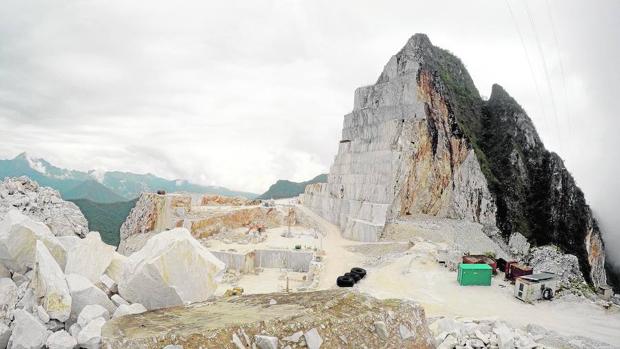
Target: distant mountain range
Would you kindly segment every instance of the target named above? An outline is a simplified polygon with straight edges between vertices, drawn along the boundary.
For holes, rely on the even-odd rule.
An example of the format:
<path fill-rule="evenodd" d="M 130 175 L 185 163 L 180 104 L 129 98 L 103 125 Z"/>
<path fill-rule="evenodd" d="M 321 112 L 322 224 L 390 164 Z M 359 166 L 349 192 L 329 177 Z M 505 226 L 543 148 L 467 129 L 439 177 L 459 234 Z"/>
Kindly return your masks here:
<path fill-rule="evenodd" d="M 126 172 L 112 171 L 108 172 L 90 171 L 86 172 L 64 169 L 55 166 L 43 159 L 32 158 L 24 152 L 13 159 L 0 160 L 0 179 L 11 176 L 27 176 L 36 181 L 41 185 L 51 187 L 59 191 L 64 199 L 85 199 L 97 203 L 108 203 L 128 201 L 137 198 L 141 192 L 151 192 L 159 190 L 164 190 L 168 192 L 184 192 L 216 194 L 226 196 L 241 196 L 252 199 L 258 194 L 231 190 L 227 188 L 215 186 L 205 186 L 191 183 L 186 180 L 169 180 L 150 174 L 137 174 Z"/>
<path fill-rule="evenodd" d="M 294 182 L 286 180 L 278 180 L 275 184 L 271 185 L 269 189 L 264 193 L 257 197 L 257 199 L 275 199 L 295 197 L 304 192 L 305 188 L 308 184 L 319 183 L 323 183 L 327 182 L 327 174 L 321 174 L 308 181 L 302 182 Z"/>

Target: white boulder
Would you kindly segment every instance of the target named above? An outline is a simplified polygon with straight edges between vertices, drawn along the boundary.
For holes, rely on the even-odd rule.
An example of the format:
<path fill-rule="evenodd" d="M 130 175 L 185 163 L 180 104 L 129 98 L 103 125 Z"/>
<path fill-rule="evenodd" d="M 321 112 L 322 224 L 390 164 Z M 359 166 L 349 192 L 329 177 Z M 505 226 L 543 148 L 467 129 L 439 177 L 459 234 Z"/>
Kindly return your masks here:
<path fill-rule="evenodd" d="M 129 303 L 119 295 L 118 294 L 114 294 L 113 296 L 112 294 L 111 300 L 116 306 L 125 305 L 129 305 Z"/>
<path fill-rule="evenodd" d="M 103 274 L 100 278 L 98 285 L 105 292 L 110 294 L 118 292 L 118 290 L 117 283 L 107 275 Z"/>
<path fill-rule="evenodd" d="M 139 314 L 147 311 L 147 310 L 142 304 L 138 303 L 134 303 L 130 305 L 121 304 L 118 308 L 114 313 L 112 317 L 112 318 L 116 318 L 121 316 L 133 314 Z"/>
<path fill-rule="evenodd" d="M 62 330 L 57 332 L 52 333 L 48 338 L 46 342 L 46 346 L 50 349 L 73 349 L 77 344 L 76 339 L 70 335 L 66 330 Z"/>
<path fill-rule="evenodd" d="M 11 335 L 11 330 L 8 326 L 1 322 L 0 323 L 0 349 L 3 349 L 7 347 L 9 339 Z"/>
<path fill-rule="evenodd" d="M 110 316 L 109 312 L 106 309 L 99 305 L 86 305 L 79 315 L 77 323 L 83 328 L 89 323 L 93 320 L 100 317 L 105 319 L 106 321 L 109 320 Z"/>
<path fill-rule="evenodd" d="M 62 245 L 66 249 L 64 250 L 68 253 L 75 248 L 80 244 L 82 239 L 77 236 L 73 235 L 68 235 L 66 236 L 58 236 L 57 238 Z"/>
<path fill-rule="evenodd" d="M 76 322 L 69 327 L 69 333 L 70 333 L 72 337 L 77 338 L 82 328 Z"/>
<path fill-rule="evenodd" d="M 12 333 L 9 340 L 8 348 L 15 349 L 37 349 L 42 348 L 45 344 L 49 334 L 46 328 L 36 319 L 30 314 L 22 310 L 16 310 L 14 314 L 15 318 Z"/>
<path fill-rule="evenodd" d="M 88 323 L 79 333 L 77 339 L 78 344 L 81 348 L 92 349 L 99 349 L 101 342 L 101 330 L 106 321 L 105 319 L 100 317 L 93 320 Z"/>
<path fill-rule="evenodd" d="M 64 268 L 66 257 L 66 252 L 63 246 L 46 225 L 35 221 L 15 210 L 12 210 L 7 213 L 3 221 L 0 222 L 0 263 L 13 272 L 25 273 L 30 268 L 31 270 L 34 266 L 36 240 L 43 242 L 59 265 Z"/>
<path fill-rule="evenodd" d="M 119 293 L 122 297 L 130 302 L 141 303 L 148 309 L 154 309 L 205 300 L 213 294 L 225 268 L 225 264 L 212 254 L 193 237 L 186 228 L 177 228 L 157 234 L 149 240 L 143 248 L 130 256 L 125 263 L 123 270 L 123 276 L 119 283 Z"/>
<path fill-rule="evenodd" d="M 68 274 L 66 277 L 67 282 L 72 298 L 71 316 L 70 317 L 72 321 L 77 321 L 78 316 L 87 305 L 98 304 L 107 310 L 111 315 L 116 309 L 116 307 L 103 291 L 97 287 L 85 277 L 75 274 Z"/>
<path fill-rule="evenodd" d="M 65 276 L 57 262 L 52 256 L 45 245 L 40 241 L 36 241 L 35 271 L 33 281 L 31 287 L 35 290 L 35 295 L 41 300 L 43 307 L 48 313 L 50 318 L 65 321 L 69 318 L 71 311 L 72 300 Z"/>
<path fill-rule="evenodd" d="M 38 305 L 36 309 L 36 313 L 38 317 L 41 321 L 42 323 L 47 324 L 51 319 L 49 315 L 42 305 Z"/>
<path fill-rule="evenodd" d="M 105 272 L 106 276 L 107 275 L 118 284 L 122 276 L 123 268 L 124 264 L 127 259 L 127 257 L 117 252 L 113 252 L 112 259 L 108 267 Z"/>
<path fill-rule="evenodd" d="M 12 317 L 12 313 L 18 301 L 17 287 L 13 280 L 9 278 L 0 278 L 0 323 L 9 323 Z"/>
<path fill-rule="evenodd" d="M 106 244 L 102 241 L 99 232 L 90 232 L 85 238 L 81 240 L 80 244 L 67 253 L 67 261 L 65 269 L 65 274 L 76 274 L 84 276 L 94 283 L 98 282 L 101 276 L 106 270 L 110 264 L 115 252 L 114 247 Z"/>

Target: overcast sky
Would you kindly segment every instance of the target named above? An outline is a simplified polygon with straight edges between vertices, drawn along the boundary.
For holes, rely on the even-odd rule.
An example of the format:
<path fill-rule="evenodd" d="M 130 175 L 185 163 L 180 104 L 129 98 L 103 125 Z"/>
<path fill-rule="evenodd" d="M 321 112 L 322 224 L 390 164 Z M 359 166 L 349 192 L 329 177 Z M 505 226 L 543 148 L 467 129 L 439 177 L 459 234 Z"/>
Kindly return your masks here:
<path fill-rule="evenodd" d="M 464 61 L 482 94 L 488 96 L 492 83 L 498 82 L 521 103 L 533 119 L 546 145 L 564 158 L 609 234 L 613 226 L 620 226 L 620 216 L 615 211 L 620 193 L 618 174 L 618 98 L 620 50 L 620 1 L 513 0 L 465 1 L 329 1 L 325 0 L 249 1 L 53 1 L 3 0 L 0 12 L 0 158 L 10 158 L 24 151 L 66 168 L 151 172 L 162 176 L 262 193 L 277 178 L 304 180 L 327 171 L 337 148 L 343 116 L 352 109 L 354 88 L 373 83 L 388 60 L 416 32 L 427 33 L 433 43 L 454 52 Z"/>

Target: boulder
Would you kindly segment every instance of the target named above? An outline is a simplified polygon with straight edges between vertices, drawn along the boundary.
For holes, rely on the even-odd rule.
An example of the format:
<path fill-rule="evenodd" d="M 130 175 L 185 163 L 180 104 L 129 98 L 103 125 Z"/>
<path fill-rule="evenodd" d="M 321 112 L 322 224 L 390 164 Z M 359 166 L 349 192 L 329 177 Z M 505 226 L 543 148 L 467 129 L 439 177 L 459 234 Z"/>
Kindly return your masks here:
<path fill-rule="evenodd" d="M 118 287 L 120 296 L 130 302 L 143 304 L 147 309 L 155 309 L 193 302 L 204 301 L 214 293 L 225 269 L 225 264 L 213 255 L 192 236 L 186 228 L 176 228 L 159 234 L 151 238 L 142 249 L 131 255 L 124 264 L 123 274 Z"/>
<path fill-rule="evenodd" d="M 139 314 L 147 311 L 147 310 L 142 304 L 138 303 L 134 303 L 130 305 L 123 304 L 119 305 L 118 309 L 113 314 L 112 318 L 116 318 L 122 316 L 132 314 Z"/>
<path fill-rule="evenodd" d="M 66 257 L 66 251 L 62 245 L 45 224 L 35 221 L 15 210 L 12 210 L 7 213 L 3 221 L 0 222 L 0 263 L 13 272 L 24 273 L 29 269 L 34 268 L 35 250 L 36 241 L 41 241 L 47 248 L 60 266 L 64 268 Z"/>
<path fill-rule="evenodd" d="M 77 344 L 77 340 L 73 337 L 65 330 L 62 330 L 57 332 L 52 333 L 48 338 L 46 342 L 46 346 L 50 349 L 73 349 Z"/>
<path fill-rule="evenodd" d="M 100 278 L 99 283 L 97 284 L 105 292 L 110 294 L 117 293 L 118 291 L 117 283 L 107 275 L 103 274 Z"/>
<path fill-rule="evenodd" d="M 510 249 L 510 252 L 518 258 L 522 259 L 528 255 L 530 248 L 530 244 L 525 236 L 524 236 L 518 232 L 513 232 L 510 237 L 508 245 Z"/>
<path fill-rule="evenodd" d="M 93 320 L 100 317 L 105 319 L 106 321 L 110 319 L 110 314 L 106 309 L 99 305 L 86 305 L 80 313 L 78 317 L 78 321 L 77 322 L 80 327 L 85 328 L 85 326 Z"/>
<path fill-rule="evenodd" d="M 88 232 L 88 222 L 78 207 L 73 203 L 62 199 L 58 191 L 48 187 L 40 186 L 34 181 L 24 176 L 17 178 L 5 178 L 0 184 L 0 193 L 6 190 L 8 195 L 0 195 L 0 217 L 10 210 L 17 210 L 36 221 L 41 222 L 47 226 L 55 236 L 74 235 L 82 237 Z"/>
<path fill-rule="evenodd" d="M 42 348 L 45 344 L 49 334 L 46 328 L 33 316 L 28 312 L 21 310 L 16 310 L 14 314 L 15 318 L 13 325 L 13 329 L 9 341 L 8 347 L 14 349 L 37 349 Z"/>
<path fill-rule="evenodd" d="M 256 346 L 260 349 L 277 349 L 278 347 L 278 339 L 279 338 L 270 336 L 262 335 L 256 335 L 255 338 L 255 342 Z"/>
<path fill-rule="evenodd" d="M 12 313 L 15 308 L 18 301 L 18 289 L 15 283 L 9 278 L 0 278 L 0 323 L 4 323 L 8 324 L 12 317 Z"/>
<path fill-rule="evenodd" d="M 36 296 L 41 300 L 43 307 L 51 319 L 57 319 L 64 322 L 69 318 L 71 311 L 72 300 L 65 276 L 60 267 L 47 248 L 41 241 L 36 241 L 35 271 L 33 280 L 31 286 L 34 290 Z"/>
<path fill-rule="evenodd" d="M 65 249 L 66 252 L 68 253 L 75 248 L 80 245 L 82 239 L 77 236 L 61 236 L 57 237 L 59 241 Z"/>
<path fill-rule="evenodd" d="M 79 245 L 71 250 L 68 254 L 65 273 L 70 274 L 76 274 L 84 276 L 94 283 L 98 282 L 101 276 L 109 266 L 115 252 L 114 247 L 106 244 L 102 241 L 99 232 L 91 232 L 81 241 Z"/>
<path fill-rule="evenodd" d="M 114 252 L 110 263 L 108 267 L 105 271 L 106 276 L 107 275 L 118 284 L 122 276 L 123 268 L 125 262 L 127 257 L 116 252 Z"/>
<path fill-rule="evenodd" d="M 80 275 L 74 274 L 68 274 L 66 277 L 67 282 L 72 298 L 72 304 L 70 317 L 72 321 L 77 321 L 77 319 L 82 310 L 88 305 L 97 304 L 101 306 L 107 310 L 109 314 L 115 313 L 116 307 L 103 291 L 97 287 L 86 278 Z"/>
<path fill-rule="evenodd" d="M 515 346 L 515 337 L 512 329 L 501 323 L 499 323 L 493 330 L 497 337 L 497 341 L 498 343 L 499 349 L 513 349 Z"/>
<path fill-rule="evenodd" d="M 117 307 L 123 304 L 125 305 L 129 305 L 129 303 L 119 295 L 117 294 L 115 294 L 111 296 L 111 300 Z"/>
<path fill-rule="evenodd" d="M 11 335 L 11 330 L 8 326 L 1 322 L 0 323 L 0 349 L 4 349 L 7 347 L 9 339 Z"/>
<path fill-rule="evenodd" d="M 564 287 L 570 288 L 576 284 L 581 284 L 585 282 L 583 275 L 580 270 L 578 258 L 574 255 L 568 254 L 564 254 L 555 246 L 548 245 L 546 246 L 538 247 L 531 249 L 529 264 L 534 269 L 534 273 L 546 272 L 558 275 L 559 279 L 559 284 Z"/>
<path fill-rule="evenodd" d="M 69 333 L 70 333 L 72 337 L 77 338 L 82 328 L 76 322 L 69 327 Z"/>
<path fill-rule="evenodd" d="M 23 292 L 23 294 L 16 305 L 16 309 L 21 309 L 31 313 L 36 309 L 37 303 L 36 297 L 33 290 L 30 288 L 26 288 Z"/>
<path fill-rule="evenodd" d="M 39 305 L 36 308 L 36 313 L 38 317 L 41 321 L 42 323 L 47 324 L 51 320 L 50 316 L 47 312 L 43 306 Z"/>
<path fill-rule="evenodd" d="M 101 344 L 101 330 L 106 321 L 104 318 L 99 317 L 89 322 L 79 333 L 77 339 L 78 344 L 81 348 L 92 349 L 99 349 Z"/>
<path fill-rule="evenodd" d="M 412 348 L 423 349 L 436 347 L 428 327 L 423 308 L 412 302 L 394 299 L 381 300 L 350 290 L 334 289 L 322 291 L 242 295 L 237 297 L 223 297 L 212 301 L 149 311 L 142 314 L 117 317 L 107 322 L 102 331 L 103 341 L 102 346 L 107 349 L 136 348 L 152 343 L 152 348 L 162 348 L 168 345 L 178 345 L 188 348 L 235 348 L 235 344 L 230 341 L 236 338 L 243 349 L 249 344 L 247 339 L 257 336 L 268 336 L 282 339 L 283 345 L 288 344 L 296 348 L 315 348 L 322 341 L 320 348 Z M 387 339 L 383 339 L 369 329 L 372 324 L 382 318 L 390 335 Z M 414 335 L 404 341 L 398 333 L 400 324 L 407 326 Z M 277 304 L 266 306 L 271 299 L 276 300 Z"/>

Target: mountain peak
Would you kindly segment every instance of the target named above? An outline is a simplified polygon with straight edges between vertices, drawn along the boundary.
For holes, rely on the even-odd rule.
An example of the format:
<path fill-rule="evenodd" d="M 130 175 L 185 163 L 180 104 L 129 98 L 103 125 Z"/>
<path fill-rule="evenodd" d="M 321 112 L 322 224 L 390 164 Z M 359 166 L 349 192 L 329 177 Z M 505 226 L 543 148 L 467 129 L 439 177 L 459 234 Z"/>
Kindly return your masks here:
<path fill-rule="evenodd" d="M 423 33 L 416 33 L 410 38 L 405 46 L 411 48 L 415 50 L 422 48 L 426 48 L 434 46 L 432 44 L 432 43 L 427 35 Z"/>

